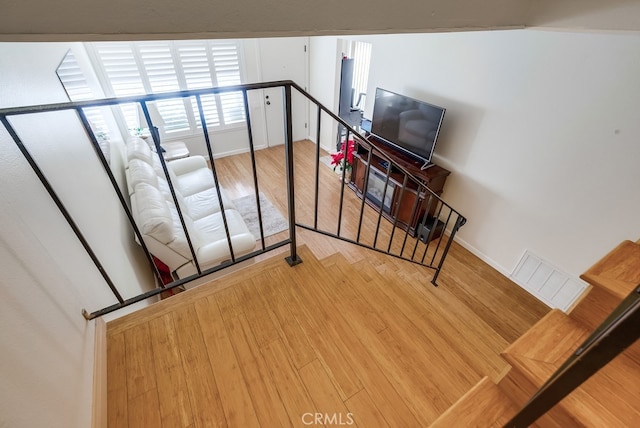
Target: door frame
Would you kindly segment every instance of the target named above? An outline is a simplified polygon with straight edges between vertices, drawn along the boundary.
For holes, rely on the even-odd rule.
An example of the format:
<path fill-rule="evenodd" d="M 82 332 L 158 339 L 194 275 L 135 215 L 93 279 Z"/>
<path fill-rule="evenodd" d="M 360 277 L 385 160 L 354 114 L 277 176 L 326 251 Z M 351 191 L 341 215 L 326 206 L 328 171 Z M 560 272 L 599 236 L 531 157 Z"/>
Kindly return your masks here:
<path fill-rule="evenodd" d="M 310 72 L 309 68 L 310 62 L 310 37 L 296 37 L 304 40 L 304 82 L 295 82 L 305 90 L 308 92 L 310 77 Z M 263 119 L 263 131 L 266 138 L 266 147 L 271 147 L 274 145 L 269 140 L 269 134 L 268 130 L 269 124 L 267 118 L 267 113 L 265 103 L 265 95 L 264 90 L 261 90 L 262 102 L 260 103 L 261 115 Z M 264 81 L 261 41 L 264 39 L 257 39 L 257 43 L 256 62 L 258 66 L 258 73 L 260 81 Z M 310 110 L 310 103 L 308 100 L 305 104 L 304 118 L 305 130 L 303 138 L 309 138 L 310 132 L 309 126 Z"/>

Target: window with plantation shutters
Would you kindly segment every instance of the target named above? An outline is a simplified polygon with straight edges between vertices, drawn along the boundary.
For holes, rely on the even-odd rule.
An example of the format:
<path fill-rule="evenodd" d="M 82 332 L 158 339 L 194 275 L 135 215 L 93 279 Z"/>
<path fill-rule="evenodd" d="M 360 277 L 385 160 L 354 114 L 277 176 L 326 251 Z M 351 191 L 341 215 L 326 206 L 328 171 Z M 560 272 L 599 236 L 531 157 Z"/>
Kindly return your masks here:
<path fill-rule="evenodd" d="M 236 85 L 242 83 L 241 62 L 239 42 L 234 40 L 215 41 L 209 40 L 187 41 L 111 42 L 90 43 L 87 50 L 92 54 L 108 95 L 120 97 L 125 96 L 208 88 L 219 86 Z M 195 97 L 156 101 L 157 109 L 164 123 L 164 134 L 182 135 L 195 132 L 202 127 Z M 208 128 L 223 128 L 245 124 L 245 115 L 242 97 L 240 92 L 217 95 L 206 95 L 201 97 L 204 117 Z M 141 126 L 137 106 L 122 106 L 123 116 L 128 128 L 132 129 Z"/>
<path fill-rule="evenodd" d="M 87 81 L 83 71 L 78 62 L 72 50 L 69 50 L 58 68 L 56 72 L 70 100 L 75 102 L 80 101 L 90 100 L 95 98 L 94 94 Z M 108 134 L 108 127 L 100 108 L 85 108 L 83 110 L 93 129 L 96 134 L 100 133 L 104 135 Z"/>
<path fill-rule="evenodd" d="M 176 49 L 181 63 L 186 87 L 185 89 L 191 90 L 207 88 L 215 86 L 214 70 L 210 67 L 212 60 L 207 44 L 200 41 L 181 41 L 176 43 Z M 212 127 L 220 125 L 220 121 L 218 111 L 221 109 L 217 97 L 211 95 L 201 97 L 205 119 L 208 127 Z M 191 101 L 193 113 L 197 123 L 197 128 L 201 127 L 195 97 Z"/>

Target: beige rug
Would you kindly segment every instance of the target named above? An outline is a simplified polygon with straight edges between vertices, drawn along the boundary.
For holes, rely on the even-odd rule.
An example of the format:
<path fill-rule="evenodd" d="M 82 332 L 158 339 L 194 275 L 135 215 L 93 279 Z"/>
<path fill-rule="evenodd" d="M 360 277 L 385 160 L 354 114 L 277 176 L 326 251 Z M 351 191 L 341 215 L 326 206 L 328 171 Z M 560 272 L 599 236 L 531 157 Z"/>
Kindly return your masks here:
<path fill-rule="evenodd" d="M 265 237 L 273 235 L 289 228 L 288 222 L 277 209 L 261 191 L 259 195 L 263 226 L 263 232 Z M 252 194 L 233 200 L 233 203 L 237 208 L 252 234 L 259 240 L 260 238 L 260 232 L 258 216 L 258 211 L 256 206 L 255 195 Z"/>

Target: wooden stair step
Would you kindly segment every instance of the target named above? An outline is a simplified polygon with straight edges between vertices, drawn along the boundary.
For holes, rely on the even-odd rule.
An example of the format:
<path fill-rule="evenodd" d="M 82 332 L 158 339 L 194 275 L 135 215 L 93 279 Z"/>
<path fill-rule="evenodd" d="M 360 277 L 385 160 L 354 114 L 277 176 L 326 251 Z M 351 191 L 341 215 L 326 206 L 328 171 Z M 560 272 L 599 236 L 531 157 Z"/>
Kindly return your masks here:
<path fill-rule="evenodd" d="M 268 270 L 278 266 L 288 266 L 284 255 L 280 254 L 276 254 L 268 258 L 245 267 L 243 269 L 233 272 L 233 275 L 224 275 L 214 279 L 209 282 L 176 294 L 168 299 L 164 299 L 132 313 L 112 320 L 107 323 L 109 334 L 114 334 L 127 329 L 139 322 L 140 320 L 155 316 L 161 316 L 174 310 L 179 306 L 184 305 L 188 305 L 215 291 L 220 291 L 224 289 L 232 287 L 240 283 L 248 281 Z M 297 250 L 306 249 L 306 245 L 301 245 Z"/>
<path fill-rule="evenodd" d="M 593 285 L 589 291 L 570 313 L 571 317 L 581 323 L 590 330 L 596 329 L 620 303 L 630 293 L 640 284 L 640 244 L 626 240 L 620 244 L 585 272 L 581 278 Z M 626 354 L 640 363 L 640 341 L 627 349 Z"/>
<path fill-rule="evenodd" d="M 640 366 L 626 354 L 621 354 L 564 399 L 553 410 L 554 419 L 562 425 L 593 427 L 610 426 L 634 426 L 634 421 L 640 420 L 640 413 L 634 404 L 640 400 L 640 389 L 637 382 L 640 377 Z M 522 397 L 531 396 L 562 364 L 586 338 L 589 332 L 584 326 L 559 311 L 555 310 L 546 316 L 521 338 L 509 347 L 502 355 L 512 368 L 502 389 L 509 394 L 515 384 L 525 388 L 524 394 L 511 394 L 517 405 L 523 405 Z"/>
<path fill-rule="evenodd" d="M 518 409 L 508 396 L 505 395 L 488 377 L 484 377 L 471 389 L 465 394 L 434 422 L 430 427 L 435 428 L 464 427 L 476 427 L 480 428 L 493 427 L 502 427 L 516 413 Z"/>
<path fill-rule="evenodd" d="M 620 244 L 586 271 L 581 278 L 591 284 L 605 289 L 613 295 L 619 297 L 622 301 L 640 282 L 640 244 L 627 240 Z"/>
<path fill-rule="evenodd" d="M 502 355 L 516 355 L 533 360 L 548 362 L 552 364 L 565 361 L 571 354 L 589 335 L 589 330 L 568 316 L 558 309 L 553 309 L 528 331 L 503 351 Z"/>

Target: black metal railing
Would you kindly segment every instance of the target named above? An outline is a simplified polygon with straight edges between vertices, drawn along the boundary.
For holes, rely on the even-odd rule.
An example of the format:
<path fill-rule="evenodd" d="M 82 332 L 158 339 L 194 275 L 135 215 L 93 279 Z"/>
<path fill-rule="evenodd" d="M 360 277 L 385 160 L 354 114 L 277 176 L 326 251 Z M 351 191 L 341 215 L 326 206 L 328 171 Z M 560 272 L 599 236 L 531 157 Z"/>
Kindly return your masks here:
<path fill-rule="evenodd" d="M 92 319 L 136 303 L 280 247 L 289 245 L 288 264 L 293 265 L 301 262 L 296 249 L 296 227 L 300 227 L 424 266 L 434 271 L 431 282 L 435 284 L 456 233 L 465 224 L 466 219 L 430 189 L 423 181 L 393 159 L 375 142 L 362 135 L 292 81 L 280 81 L 113 99 L 0 109 L 0 121 L 51 197 L 109 287 L 117 303 L 90 313 L 83 310 L 85 318 Z M 127 198 L 121 190 L 84 112 L 85 108 L 114 106 L 130 103 L 139 104 L 150 129 L 154 128 L 147 106 L 150 101 L 195 97 L 212 174 L 221 210 L 230 259 L 209 269 L 201 266 L 190 238 L 162 151 L 159 134 L 152 131 L 151 136 L 189 247 L 197 273 L 165 284 L 132 214 Z M 12 125 L 10 117 L 53 112 L 74 110 L 111 184 L 131 227 L 161 285 L 153 290 L 125 299 L 54 188 Z M 201 100 L 201 96 L 239 91 L 243 97 L 260 234 L 260 248 L 249 253 L 240 255 L 234 253 L 220 188 L 218 173 Z M 640 286 L 638 286 L 529 401 L 521 411 L 504 426 L 509 427 L 527 427 L 640 337 Z M 256 159 L 247 94 L 251 91 L 281 87 L 284 95 L 285 165 L 288 218 L 288 237 L 270 245 L 265 244 Z M 364 167 L 362 183 L 346 182 L 346 168 L 341 173 L 336 223 L 328 226 L 320 205 L 321 180 L 320 165 L 321 154 L 320 147 L 322 125 L 324 116 L 346 130 L 345 141 L 354 140 L 360 150 L 355 155 Z M 317 108 L 313 208 L 313 217 L 308 224 L 296 217 L 295 164 L 293 133 L 292 90 L 299 92 Z M 367 197 L 374 156 L 387 161 L 379 178 L 382 182 L 381 200 L 373 202 Z M 396 210 L 412 196 L 410 215 L 404 221 Z M 384 197 L 393 188 L 392 203 L 385 207 Z M 343 144 L 343 155 L 347 157 L 350 144 Z"/>
<path fill-rule="evenodd" d="M 435 193 L 418 177 L 391 157 L 372 139 L 360 133 L 293 82 L 293 87 L 317 107 L 315 141 L 321 142 L 322 118 L 326 117 L 347 131 L 342 146 L 344 159 L 347 159 L 350 149 L 348 141 L 352 139 L 360 152 L 353 155 L 361 159 L 364 167 L 363 183 L 358 185 L 345 179 L 347 168 L 343 168 L 342 172 L 337 221 L 334 230 L 320 227 L 318 223 L 319 207 L 318 203 L 320 152 L 319 143 L 316 147 L 314 213 L 313 224 L 296 223 L 300 227 L 399 258 L 434 270 L 431 282 L 435 285 L 451 245 L 457 232 L 466 222 L 466 218 L 443 200 Z M 384 201 L 375 201 L 367 195 L 370 186 L 369 179 L 372 172 L 372 159 L 373 155 L 386 161 L 383 177 L 384 182 L 382 192 L 383 200 L 393 185 L 394 189 L 390 206 L 385 207 Z M 349 188 L 355 191 L 355 195 L 360 198 L 357 219 L 357 232 L 353 235 L 343 230 L 343 219 L 345 212 L 345 199 L 349 197 L 344 191 Z M 363 221 L 365 217 L 375 218 L 376 227 L 369 239 L 363 239 Z M 400 209 L 411 196 L 413 200 L 410 214 L 405 220 L 401 219 Z M 383 226 L 382 217 L 389 219 L 390 223 Z M 380 244 L 383 234 L 380 229 L 384 229 L 385 244 Z"/>
<path fill-rule="evenodd" d="M 285 258 L 291 266 L 301 262 L 297 254 L 296 239 L 296 227 L 300 227 L 429 267 L 435 271 L 432 280 L 434 285 L 456 233 L 466 220 L 416 177 L 392 160 L 373 143 L 367 140 L 336 115 L 290 80 L 119 98 L 4 109 L 0 110 L 0 121 L 3 125 L 59 209 L 109 287 L 118 303 L 90 312 L 83 310 L 85 318 L 92 319 L 155 296 L 167 290 L 183 286 L 197 279 L 289 244 L 289 255 Z M 229 252 L 229 260 L 213 267 L 203 268 L 200 264 L 172 182 L 167 163 L 164 158 L 158 131 L 150 133 L 191 255 L 196 273 L 165 284 L 135 220 L 126 196 L 120 188 L 83 109 L 136 103 L 143 113 L 150 130 L 155 128 L 146 103 L 153 101 L 195 97 L 213 181 L 215 185 Z M 10 119 L 15 116 L 74 110 L 110 182 L 136 238 L 161 286 L 130 298 L 125 299 L 40 167 L 17 133 Z M 377 209 L 365 203 L 366 193 L 345 192 L 344 173 L 341 181 L 338 218 L 334 229 L 319 227 L 319 218 L 323 211 L 318 207 L 321 121 L 326 116 L 347 129 L 346 139 L 354 138 L 363 147 L 367 147 L 369 159 L 373 153 L 390 161 L 385 178 L 385 191 L 392 181 L 391 170 L 403 177 L 399 195 L 400 203 L 409 188 L 416 196 L 411 215 L 421 227 L 431 222 L 441 229 L 437 234 L 433 226 L 423 240 L 409 238 L 411 228 L 405 225 L 403 235 L 397 232 L 402 226 L 397 220 L 383 227 L 381 222 L 383 207 Z M 232 92 L 241 92 L 244 104 L 254 189 L 260 229 L 259 248 L 247 254 L 238 255 L 234 253 L 216 165 L 201 99 L 204 95 L 214 95 Z M 283 89 L 285 144 L 285 166 L 288 219 L 288 237 L 270 245 L 265 245 L 260 197 L 260 184 L 258 178 L 250 112 L 247 94 L 252 91 L 278 87 Z M 312 226 L 297 220 L 296 213 L 292 97 L 294 89 L 317 107 L 317 127 L 316 132 L 314 218 Z M 360 197 L 357 234 L 351 237 L 343 230 L 345 203 L 348 197 Z M 361 236 L 363 218 L 377 216 L 373 242 L 366 242 Z M 364 189 L 367 189 L 370 161 L 366 167 Z M 389 236 L 388 242 L 381 249 L 382 235 Z"/>
<path fill-rule="evenodd" d="M 291 202 L 294 198 L 293 188 L 293 180 L 287 180 L 292 184 L 287 186 L 290 222 L 288 238 L 266 246 L 263 228 L 259 185 L 256 172 L 255 153 L 250 123 L 247 92 L 274 87 L 284 87 L 291 82 L 270 82 L 229 87 L 175 92 L 142 96 L 117 98 L 89 101 L 0 109 L 0 121 L 51 197 L 107 284 L 118 303 L 93 312 L 83 311 L 85 318 L 92 319 L 158 295 L 168 290 L 183 286 L 197 279 L 289 244 L 290 253 L 286 260 L 292 265 L 300 262 L 297 252 L 295 228 L 295 212 Z M 125 196 L 122 192 L 85 114 L 84 109 L 98 107 L 107 107 L 133 103 L 140 106 L 150 130 L 155 129 L 146 103 L 153 101 L 189 97 L 195 97 L 213 179 L 215 185 L 228 247 L 231 259 L 206 269 L 201 267 L 182 213 L 181 205 L 178 201 L 166 161 L 163 156 L 158 132 L 151 132 L 153 143 L 170 190 L 171 194 L 197 273 L 168 283 L 164 284 L 152 255 L 148 249 Z M 127 299 L 123 298 L 121 293 L 62 200 L 18 134 L 9 118 L 24 115 L 42 114 L 59 111 L 74 111 L 83 127 L 88 138 L 108 177 L 124 211 L 138 243 L 140 244 L 158 281 L 159 287 Z M 201 97 L 205 95 L 226 93 L 231 92 L 242 92 L 247 121 L 247 135 L 252 166 L 256 205 L 259 213 L 260 249 L 238 256 L 234 252 L 224 207 L 224 201 L 220 192 L 220 183 L 212 150 L 210 137 L 202 106 Z M 290 111 L 285 124 L 287 138 L 285 144 L 288 155 L 287 159 L 292 159 L 292 137 Z M 293 175 L 292 163 L 287 161 L 287 175 Z"/>
<path fill-rule="evenodd" d="M 592 333 L 530 399 L 516 415 L 503 426 L 507 428 L 522 428 L 531 426 L 534 422 L 616 357 L 640 338 L 640 285 L 638 285 L 603 322 Z"/>

